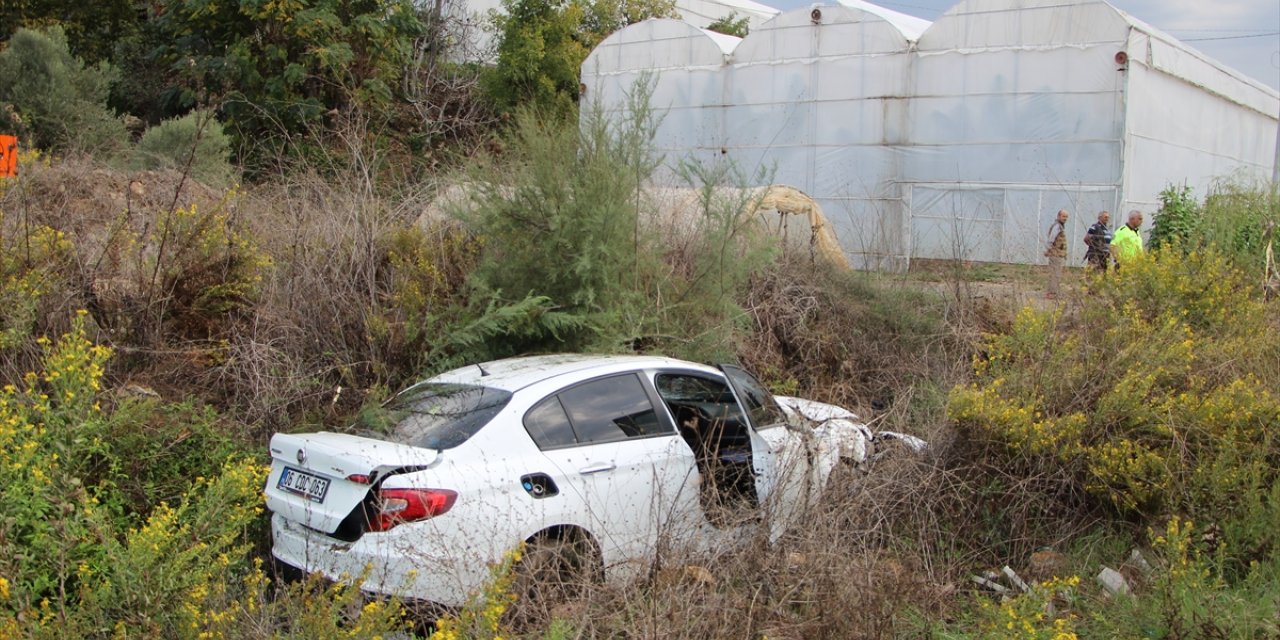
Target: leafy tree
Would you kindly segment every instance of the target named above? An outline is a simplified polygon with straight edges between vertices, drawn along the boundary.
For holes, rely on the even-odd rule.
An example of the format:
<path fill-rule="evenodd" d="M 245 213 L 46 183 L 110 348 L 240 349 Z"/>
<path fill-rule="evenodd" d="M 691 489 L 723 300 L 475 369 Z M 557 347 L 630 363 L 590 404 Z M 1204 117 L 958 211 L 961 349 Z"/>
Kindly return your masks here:
<path fill-rule="evenodd" d="M 423 29 L 412 0 L 231 0 L 216 3 L 205 0 L 165 0 L 157 21 L 169 40 L 160 56 L 182 79 L 173 89 L 172 102 L 189 107 L 211 97 L 219 99 L 226 128 L 250 151 L 249 161 L 260 168 L 263 153 L 282 150 L 269 142 L 307 131 L 334 110 L 383 105 L 391 101 L 410 57 L 414 37 Z"/>
<path fill-rule="evenodd" d="M 117 75 L 110 65 L 103 63 L 88 67 L 70 53 L 65 35 L 60 27 L 52 27 L 45 31 L 18 30 L 0 53 L 0 129 L 30 139 L 37 147 L 56 150 L 107 151 L 122 148 L 126 139 L 124 125 L 105 106 L 108 88 Z"/>
<path fill-rule="evenodd" d="M 650 18 L 680 18 L 673 0 L 593 0 L 584 3 L 584 15 L 581 38 L 589 51 L 615 31 Z"/>
<path fill-rule="evenodd" d="M 495 27 L 502 36 L 498 49 L 498 62 L 485 79 L 485 90 L 500 111 L 510 111 L 521 105 L 530 105 L 545 112 L 565 113 L 579 97 L 579 75 L 581 64 L 594 47 L 611 33 L 630 24 L 654 17 L 675 17 L 674 0 L 504 0 L 505 13 L 495 16 Z"/>
<path fill-rule="evenodd" d="M 741 38 L 746 37 L 749 33 L 749 19 L 745 16 L 739 17 L 736 11 L 729 14 L 707 25 L 706 29 L 712 31 Z"/>
<path fill-rule="evenodd" d="M 565 112 L 579 96 L 579 66 L 589 51 L 576 36 L 583 19 L 582 5 L 566 0 L 504 0 L 505 14 L 495 15 L 495 26 L 502 35 L 498 50 L 498 63 L 483 80 L 486 92 L 500 110 L 509 111 L 522 104 L 535 105 L 550 112 Z"/>
<path fill-rule="evenodd" d="M 143 21 L 145 14 L 136 0 L 95 0 L 91 2 L 68 2 L 64 0 L 6 0 L 0 3 L 0 40 L 10 37 L 21 28 L 36 28 L 58 25 L 64 30 L 71 52 L 89 62 L 105 61 L 112 58 L 116 42 L 134 32 Z"/>

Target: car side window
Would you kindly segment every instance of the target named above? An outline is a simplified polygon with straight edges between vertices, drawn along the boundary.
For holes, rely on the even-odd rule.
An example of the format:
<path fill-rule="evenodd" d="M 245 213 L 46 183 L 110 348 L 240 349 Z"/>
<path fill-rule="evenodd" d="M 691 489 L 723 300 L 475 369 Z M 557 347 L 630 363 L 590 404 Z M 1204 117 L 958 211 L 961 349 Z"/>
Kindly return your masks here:
<path fill-rule="evenodd" d="M 787 419 L 770 392 L 761 385 L 756 379 L 744 370 L 738 367 L 727 365 L 720 366 L 740 396 L 740 401 L 744 404 L 756 429 L 763 429 L 784 424 Z"/>
<path fill-rule="evenodd" d="M 571 388 L 560 393 L 559 398 L 571 422 L 580 444 L 599 443 L 670 433 L 659 420 L 650 399 L 638 377 L 634 374 L 624 374 L 591 381 Z"/>
<path fill-rule="evenodd" d="M 551 396 L 541 401 L 526 413 L 523 421 L 527 432 L 540 449 L 546 449 L 566 446 L 576 444 L 576 437 L 566 412 L 557 396 Z"/>

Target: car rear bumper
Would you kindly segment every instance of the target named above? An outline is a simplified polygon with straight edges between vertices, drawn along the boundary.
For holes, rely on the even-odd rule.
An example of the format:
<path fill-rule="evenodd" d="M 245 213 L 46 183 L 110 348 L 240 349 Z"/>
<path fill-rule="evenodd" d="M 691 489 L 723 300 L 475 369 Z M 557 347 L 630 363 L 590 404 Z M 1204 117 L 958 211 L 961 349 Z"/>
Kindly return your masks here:
<path fill-rule="evenodd" d="M 466 552 L 446 552 L 432 544 L 430 532 L 403 525 L 396 531 L 365 535 L 355 542 L 341 541 L 288 520 L 279 514 L 272 514 L 272 554 L 277 561 L 308 573 L 319 573 L 330 579 L 358 583 L 362 590 L 375 594 L 436 603 L 447 606 L 458 606 L 464 603 L 468 594 L 482 586 L 487 578 L 487 558 L 466 557 Z"/>

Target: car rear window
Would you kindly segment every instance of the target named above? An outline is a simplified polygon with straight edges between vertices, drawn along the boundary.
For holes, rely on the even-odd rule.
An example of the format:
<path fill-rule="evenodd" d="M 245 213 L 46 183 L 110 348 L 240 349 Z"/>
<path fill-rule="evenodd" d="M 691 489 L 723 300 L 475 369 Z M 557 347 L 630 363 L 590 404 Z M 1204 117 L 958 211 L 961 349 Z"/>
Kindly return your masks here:
<path fill-rule="evenodd" d="M 409 445 L 439 450 L 449 449 L 458 446 L 474 435 L 494 418 L 508 403 L 512 396 L 511 392 L 482 386 L 450 384 L 424 384 L 410 388 L 396 397 L 382 409 L 381 421 L 390 426 L 387 439 Z"/>

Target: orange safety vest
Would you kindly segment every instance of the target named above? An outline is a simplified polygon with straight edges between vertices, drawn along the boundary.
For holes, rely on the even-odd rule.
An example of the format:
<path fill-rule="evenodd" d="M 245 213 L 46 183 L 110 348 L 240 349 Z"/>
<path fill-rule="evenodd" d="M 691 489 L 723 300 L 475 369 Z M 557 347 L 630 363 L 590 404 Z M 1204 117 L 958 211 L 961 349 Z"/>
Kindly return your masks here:
<path fill-rule="evenodd" d="M 18 170 L 17 160 L 18 152 L 18 140 L 16 136 L 0 135 L 0 177 L 16 177 Z"/>

